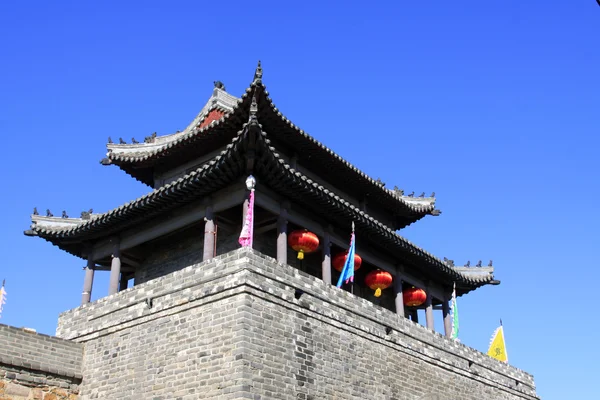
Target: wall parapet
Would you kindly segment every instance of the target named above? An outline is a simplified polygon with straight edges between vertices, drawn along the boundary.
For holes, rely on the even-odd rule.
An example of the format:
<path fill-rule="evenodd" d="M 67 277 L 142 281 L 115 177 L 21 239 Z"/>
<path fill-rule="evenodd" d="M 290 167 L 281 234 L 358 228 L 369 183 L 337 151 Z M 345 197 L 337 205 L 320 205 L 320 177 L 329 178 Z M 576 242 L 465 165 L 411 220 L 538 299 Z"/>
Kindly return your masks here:
<path fill-rule="evenodd" d="M 278 264 L 274 259 L 250 249 L 242 248 L 201 263 L 183 269 L 63 313 L 59 317 L 57 336 L 84 343 L 166 315 L 171 315 L 223 297 L 244 294 L 295 313 L 304 315 L 336 329 L 396 351 L 404 353 L 415 359 L 472 380 L 495 387 L 519 398 L 528 399 L 537 399 L 533 377 L 524 371 L 498 361 L 476 350 L 448 338 L 352 294 L 339 289 L 288 265 Z"/>
<path fill-rule="evenodd" d="M 51 394 L 56 398 L 75 398 L 82 376 L 83 345 L 78 343 L 5 325 L 0 324 L 0 393 L 4 396 L 12 395 L 28 398 L 30 391 L 33 398 L 43 398 L 44 393 Z"/>

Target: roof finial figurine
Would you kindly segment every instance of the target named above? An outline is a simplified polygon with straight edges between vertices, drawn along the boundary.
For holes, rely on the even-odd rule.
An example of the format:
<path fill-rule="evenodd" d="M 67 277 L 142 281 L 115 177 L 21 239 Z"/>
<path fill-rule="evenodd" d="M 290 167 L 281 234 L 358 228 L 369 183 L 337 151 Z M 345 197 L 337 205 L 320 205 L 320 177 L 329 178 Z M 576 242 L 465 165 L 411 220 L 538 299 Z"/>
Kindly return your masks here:
<path fill-rule="evenodd" d="M 126 143 L 120 136 L 119 140 L 119 144 L 126 144 Z"/>
<path fill-rule="evenodd" d="M 398 196 L 402 196 L 404 194 L 404 190 L 398 188 L 398 186 L 394 186 L 394 190 L 393 188 L 394 193 Z"/>
<path fill-rule="evenodd" d="M 454 260 L 451 260 L 446 257 L 443 257 L 444 264 L 445 262 L 448 266 L 453 267 L 454 267 Z"/>
<path fill-rule="evenodd" d="M 34 207 L 33 211 L 33 215 L 39 215 L 37 208 L 38 207 Z"/>
<path fill-rule="evenodd" d="M 261 62 L 259 59 L 257 67 L 255 71 L 254 80 L 255 82 L 258 81 L 262 80 L 263 71 L 262 69 Z"/>
<path fill-rule="evenodd" d="M 82 219 L 87 220 L 91 219 L 91 214 L 93 213 L 93 209 L 89 209 L 89 211 L 82 211 L 80 217 Z"/>
<path fill-rule="evenodd" d="M 214 81 L 214 87 L 218 89 L 220 89 L 224 91 L 226 90 L 225 87 L 224 83 L 222 81 L 216 80 L 218 81 Z"/>
<path fill-rule="evenodd" d="M 464 267 L 470 267 L 470 260 L 468 260 L 466 264 L 465 263 Z"/>
<path fill-rule="evenodd" d="M 255 94 L 252 98 L 252 100 L 250 108 L 250 115 L 255 117 L 258 111 L 258 106 L 256 96 Z"/>
<path fill-rule="evenodd" d="M 385 187 L 386 184 L 379 178 L 377 178 L 376 181 L 376 183 L 380 185 Z"/>
<path fill-rule="evenodd" d="M 157 134 L 158 133 L 154 132 L 149 136 L 146 136 L 144 140 L 145 143 L 153 143 L 155 140 L 157 136 Z"/>
<path fill-rule="evenodd" d="M 249 112 L 249 124 L 253 126 L 254 126 L 258 125 L 258 121 L 257 116 L 258 108 L 256 96 L 255 94 L 252 98 L 252 100 Z"/>
<path fill-rule="evenodd" d="M 419 196 L 420 198 L 424 198 L 425 196 L 425 192 L 422 192 Z"/>
<path fill-rule="evenodd" d="M 108 138 L 108 143 L 110 144 L 114 143 L 113 142 L 110 136 Z"/>
<path fill-rule="evenodd" d="M 432 198 L 436 197 L 435 196 L 435 192 L 432 192 L 430 196 Z"/>
<path fill-rule="evenodd" d="M 488 264 L 488 267 L 492 267 L 493 265 L 493 260 L 490 260 Z"/>
<path fill-rule="evenodd" d="M 476 263 L 476 267 L 482 267 L 482 260 L 479 260 L 477 264 Z"/>
<path fill-rule="evenodd" d="M 413 190 L 409 195 L 408 193 L 408 197 L 414 197 L 415 192 Z"/>
<path fill-rule="evenodd" d="M 46 212 L 46 216 L 49 217 L 53 217 L 53 215 L 49 209 L 47 209 Z"/>
<path fill-rule="evenodd" d="M 69 218 L 66 212 L 66 211 L 63 210 L 62 213 L 61 218 L 65 218 L 63 219 Z"/>
<path fill-rule="evenodd" d="M 133 136 L 132 141 L 133 144 L 138 144 L 139 143 Z"/>

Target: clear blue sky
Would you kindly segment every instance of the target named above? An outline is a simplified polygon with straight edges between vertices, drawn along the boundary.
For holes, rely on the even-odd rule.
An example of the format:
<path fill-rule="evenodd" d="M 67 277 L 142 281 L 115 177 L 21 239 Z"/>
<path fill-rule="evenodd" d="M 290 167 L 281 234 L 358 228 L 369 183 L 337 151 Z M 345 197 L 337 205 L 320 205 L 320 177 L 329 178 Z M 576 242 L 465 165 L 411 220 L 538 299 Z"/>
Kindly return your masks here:
<path fill-rule="evenodd" d="M 41 240 L 23 236 L 33 207 L 76 215 L 89 207 L 101 213 L 135 198 L 149 190 L 114 167 L 101 167 L 107 136 L 140 139 L 156 130 L 161 135 L 185 128 L 210 95 L 214 80 L 223 80 L 229 92 L 239 96 L 251 81 L 257 59 L 263 60 L 265 82 L 277 106 L 295 123 L 375 178 L 410 191 L 436 191 L 442 217 L 429 217 L 401 233 L 434 254 L 462 262 L 493 259 L 501 286 L 481 289 L 461 299 L 461 340 L 484 352 L 500 317 L 504 322 L 510 363 L 533 374 L 543 399 L 596 398 L 600 311 L 597 307 L 599 219 L 596 208 L 599 190 L 600 9 L 595 1 L 467 1 L 309 3 L 281 6 L 282 2 L 94 2 L 0 2 L 0 128 L 3 153 L 0 164 L 3 175 L 0 279 L 6 277 L 9 296 L 0 322 L 53 334 L 58 313 L 79 305 L 84 263 Z M 94 297 L 107 293 L 106 274 L 98 273 Z"/>

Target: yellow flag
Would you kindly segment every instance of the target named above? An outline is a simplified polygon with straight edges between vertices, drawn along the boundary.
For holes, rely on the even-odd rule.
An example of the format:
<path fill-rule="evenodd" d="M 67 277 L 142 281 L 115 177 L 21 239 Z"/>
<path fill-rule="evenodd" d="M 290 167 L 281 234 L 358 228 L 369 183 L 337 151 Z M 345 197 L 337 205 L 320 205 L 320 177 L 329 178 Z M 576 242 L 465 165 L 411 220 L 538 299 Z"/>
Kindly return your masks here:
<path fill-rule="evenodd" d="M 508 363 L 508 359 L 506 349 L 503 330 L 503 325 L 496 329 L 492 337 L 487 355 L 498 360 L 503 362 Z"/>

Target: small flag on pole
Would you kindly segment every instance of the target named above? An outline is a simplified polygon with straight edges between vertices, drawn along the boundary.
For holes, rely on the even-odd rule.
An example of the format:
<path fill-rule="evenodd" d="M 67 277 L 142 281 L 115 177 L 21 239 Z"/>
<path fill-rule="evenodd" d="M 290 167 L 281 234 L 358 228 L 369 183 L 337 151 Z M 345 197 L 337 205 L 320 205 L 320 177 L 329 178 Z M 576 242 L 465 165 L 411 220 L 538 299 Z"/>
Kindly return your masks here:
<path fill-rule="evenodd" d="M 0 318 L 1 318 L 3 307 L 3 306 L 6 302 L 6 296 L 7 294 L 5 288 L 5 280 L 4 281 L 3 279 L 2 286 L 0 289 Z"/>
<path fill-rule="evenodd" d="M 355 247 L 355 243 L 354 222 L 352 224 L 352 232 L 351 236 L 350 245 L 345 263 L 339 278 L 336 286 L 339 288 L 341 287 L 343 283 L 353 282 L 354 276 Z"/>
<path fill-rule="evenodd" d="M 507 354 L 503 330 L 502 321 L 500 321 L 500 325 L 495 331 L 492 337 L 489 348 L 487 354 L 489 356 L 503 362 L 508 363 L 508 359 Z"/>
<path fill-rule="evenodd" d="M 457 306 L 456 291 L 456 287 L 454 282 L 452 301 L 452 327 L 451 338 L 456 340 L 457 338 L 458 340 L 459 327 L 458 310 Z"/>
<path fill-rule="evenodd" d="M 255 186 L 256 180 L 251 174 L 246 180 L 246 187 L 250 190 L 249 199 L 248 209 L 245 218 L 243 226 L 238 240 L 239 244 L 243 247 L 248 247 L 252 248 L 253 244 L 253 222 L 254 206 Z"/>

